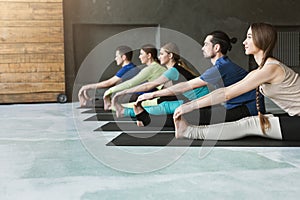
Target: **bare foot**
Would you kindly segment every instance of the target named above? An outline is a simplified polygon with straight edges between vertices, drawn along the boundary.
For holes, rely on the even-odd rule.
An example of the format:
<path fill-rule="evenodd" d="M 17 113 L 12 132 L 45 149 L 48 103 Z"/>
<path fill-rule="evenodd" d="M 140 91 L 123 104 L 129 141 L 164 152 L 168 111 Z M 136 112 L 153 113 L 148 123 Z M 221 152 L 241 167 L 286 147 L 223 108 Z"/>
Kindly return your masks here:
<path fill-rule="evenodd" d="M 115 103 L 114 105 L 116 112 L 116 114 L 117 118 L 120 118 L 124 116 L 124 107 L 118 103 Z"/>
<path fill-rule="evenodd" d="M 81 107 L 85 107 L 87 105 L 87 101 L 83 98 L 81 98 L 79 99 L 80 105 Z"/>
<path fill-rule="evenodd" d="M 142 102 L 137 102 L 139 103 L 133 105 L 135 106 L 133 107 L 135 115 L 137 115 L 143 112 L 144 110 L 142 106 L 141 105 Z M 137 126 L 141 127 L 144 126 L 143 122 L 142 121 L 138 121 L 136 122 Z"/>
<path fill-rule="evenodd" d="M 103 98 L 104 104 L 104 110 L 111 110 L 111 101 L 110 96 L 106 96 Z"/>
<path fill-rule="evenodd" d="M 144 127 L 144 125 L 142 121 L 136 121 L 136 125 L 139 127 Z"/>
<path fill-rule="evenodd" d="M 182 117 L 178 117 L 180 118 L 174 118 L 175 130 L 175 136 L 177 139 L 180 138 L 184 138 L 185 136 L 184 137 L 184 132 L 185 132 L 188 126 L 188 124 L 184 118 Z"/>

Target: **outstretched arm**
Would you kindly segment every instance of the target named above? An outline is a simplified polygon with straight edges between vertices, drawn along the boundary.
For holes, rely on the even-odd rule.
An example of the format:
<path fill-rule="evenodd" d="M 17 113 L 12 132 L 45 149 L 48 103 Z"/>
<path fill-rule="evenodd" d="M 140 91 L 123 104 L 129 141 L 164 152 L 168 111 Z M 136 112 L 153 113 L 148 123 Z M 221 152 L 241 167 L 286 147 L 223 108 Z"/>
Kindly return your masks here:
<path fill-rule="evenodd" d="M 81 106 L 85 105 L 87 100 L 90 100 L 90 98 L 88 94 L 88 90 L 95 89 L 103 88 L 108 87 L 114 86 L 116 84 L 120 81 L 121 81 L 121 78 L 117 77 L 118 76 L 114 76 L 109 79 L 99 82 L 100 83 L 89 84 L 82 86 L 78 93 L 78 96 L 80 103 Z"/>
<path fill-rule="evenodd" d="M 139 92 L 143 92 L 148 91 L 163 84 L 169 82 L 167 81 L 171 81 L 163 75 L 153 81 L 144 83 L 140 85 L 135 86 L 135 87 L 127 89 L 117 93 L 117 94 L 121 94 L 121 93 L 123 94 Z"/>
<path fill-rule="evenodd" d="M 168 82 L 170 80 L 163 75 L 153 81 L 144 83 L 144 84 L 139 85 L 132 88 L 127 89 L 119 92 L 113 97 L 112 101 L 112 105 L 115 106 L 117 103 L 119 98 L 124 95 L 130 93 L 141 92 L 148 91 L 163 84 Z"/>
<path fill-rule="evenodd" d="M 256 88 L 260 85 L 264 83 L 272 83 L 275 78 L 278 74 L 278 70 L 273 67 L 266 66 L 261 69 L 258 69 L 251 72 L 242 80 L 234 84 L 227 87 L 217 89 L 210 93 L 198 99 L 194 100 L 182 105 L 175 110 L 173 117 L 176 119 L 180 117 L 180 116 L 193 110 L 213 105 L 220 104 L 247 92 Z"/>
<path fill-rule="evenodd" d="M 138 85 L 148 80 L 150 76 L 149 74 L 151 74 L 153 69 L 154 68 L 146 67 L 141 71 L 140 71 L 137 75 L 130 79 L 122 83 L 110 88 L 104 92 L 104 97 L 110 96 L 114 93 L 128 89 Z"/>
<path fill-rule="evenodd" d="M 114 76 L 109 79 L 98 83 L 97 84 L 97 89 L 102 88 L 110 87 L 115 85 L 122 80 L 122 79 L 117 76 Z"/>
<path fill-rule="evenodd" d="M 180 94 L 193 89 L 207 85 L 207 82 L 204 81 L 198 77 L 188 81 L 179 83 L 170 87 L 160 90 L 151 93 L 147 93 L 139 96 L 137 102 L 143 101 L 151 99 L 158 97 L 165 96 L 173 96 L 177 94 Z"/>

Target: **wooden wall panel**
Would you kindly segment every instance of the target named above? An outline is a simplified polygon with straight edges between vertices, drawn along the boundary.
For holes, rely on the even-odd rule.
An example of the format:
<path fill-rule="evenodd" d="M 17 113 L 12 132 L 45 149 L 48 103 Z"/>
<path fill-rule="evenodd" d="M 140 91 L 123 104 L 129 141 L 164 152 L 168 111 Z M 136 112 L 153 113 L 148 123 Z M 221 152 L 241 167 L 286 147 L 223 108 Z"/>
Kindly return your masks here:
<path fill-rule="evenodd" d="M 0 20 L 0 27 L 63 27 L 63 21 L 61 20 L 28 20 L 24 21 L 10 20 Z"/>
<path fill-rule="evenodd" d="M 29 2 L 31 0 L 28 0 L 28 2 L 1 2 L 0 0 L 0 10 L 1 14 L 0 19 L 3 20 L 36 20 L 40 19 L 45 20 L 62 19 L 62 3 L 58 2 L 59 3 L 43 2 L 45 3 L 37 2 L 39 3 Z"/>
<path fill-rule="evenodd" d="M 65 92 L 64 57 L 63 18 L 63 4 L 62 0 L 0 0 L 0 103 L 43 102 L 56 101 L 58 94 Z"/>
<path fill-rule="evenodd" d="M 43 99 L 43 102 L 53 102 L 53 99 L 56 99 L 58 94 L 59 93 L 48 92 L 50 93 L 44 92 L 42 93 L 35 93 L 34 95 L 30 94 L 9 94 L 1 95 L 0 93 L 0 99 L 5 102 L 19 102 L 26 103 L 37 102 L 41 102 L 40 99 Z M 16 99 L 19 99 L 19 101 L 16 101 Z"/>
<path fill-rule="evenodd" d="M 6 84 L 1 84 L 0 89 L 1 90 L 0 94 L 14 94 L 39 93 L 43 92 L 47 93 L 48 92 L 52 92 L 57 93 L 63 90 L 64 86 L 64 83 L 4 83 Z"/>
<path fill-rule="evenodd" d="M 3 63 L 33 63 L 40 62 L 38 63 L 49 62 L 62 62 L 64 59 L 64 55 L 62 54 L 8 54 L 4 55 L 0 55 L 0 61 Z"/>
<path fill-rule="evenodd" d="M 32 72 L 30 73 L 39 72 L 63 72 L 64 68 L 64 64 L 62 63 L 15 63 L 17 64 L 12 63 L 10 64 L 2 64 L 0 69 L 0 73 L 15 73 L 20 72 L 27 73 Z"/>
<path fill-rule="evenodd" d="M 24 83 L 39 83 L 58 82 L 62 82 L 60 81 L 64 80 L 64 73 L 62 72 L 40 72 L 38 73 L 1 73 L 0 76 L 0 82 L 5 83 L 13 83 L 17 82 Z M 0 92 L 1 94 L 1 90 Z"/>
<path fill-rule="evenodd" d="M 62 43 L 44 43 L 40 42 L 42 43 L 18 43 L 4 44 L 0 44 L 0 54 L 26 54 L 24 53 L 31 54 L 35 54 L 58 53 L 64 53 L 64 47 Z"/>
<path fill-rule="evenodd" d="M 58 27 L 37 27 L 39 28 L 31 27 L 0 27 L 0 38 L 1 44 L 10 43 L 17 43 L 38 42 L 45 42 L 43 43 L 52 42 L 62 42 L 63 40 L 63 34 L 62 36 L 63 31 L 62 28 Z"/>

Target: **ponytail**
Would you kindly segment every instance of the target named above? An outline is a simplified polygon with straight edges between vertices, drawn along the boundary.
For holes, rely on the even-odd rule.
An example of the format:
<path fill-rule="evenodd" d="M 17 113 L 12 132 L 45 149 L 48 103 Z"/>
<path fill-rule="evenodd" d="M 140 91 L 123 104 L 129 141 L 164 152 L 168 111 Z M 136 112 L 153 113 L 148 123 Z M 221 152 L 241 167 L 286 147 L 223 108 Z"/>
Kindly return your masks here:
<path fill-rule="evenodd" d="M 266 135 L 266 130 L 270 128 L 271 126 L 269 121 L 267 117 L 260 112 L 260 96 L 259 87 L 257 87 L 256 90 L 256 106 L 258 113 L 258 115 L 260 123 L 261 129 L 264 135 L 265 133 Z"/>
<path fill-rule="evenodd" d="M 198 74 L 191 69 L 182 59 L 179 59 L 177 62 L 179 66 L 180 66 L 184 69 L 190 73 L 194 76 L 198 76 Z"/>
<path fill-rule="evenodd" d="M 220 50 L 222 54 L 226 55 L 228 51 L 230 51 L 232 48 L 232 44 L 235 44 L 237 42 L 237 38 L 233 37 L 234 38 L 229 38 L 229 37 L 225 32 L 217 30 L 218 31 L 214 31 L 206 35 L 211 35 L 212 37 L 211 41 L 213 45 L 219 44 L 220 46 Z"/>
<path fill-rule="evenodd" d="M 256 89 L 256 105 L 258 113 L 258 115 L 260 122 L 261 129 L 264 135 L 265 133 L 266 135 L 266 130 L 270 128 L 271 126 L 270 121 L 269 123 L 268 117 L 267 117 L 260 112 L 260 96 L 259 85 Z M 259 65 L 259 69 L 261 69 L 265 63 L 268 57 L 267 56 L 263 56 L 265 57 L 263 58 L 261 64 Z"/>

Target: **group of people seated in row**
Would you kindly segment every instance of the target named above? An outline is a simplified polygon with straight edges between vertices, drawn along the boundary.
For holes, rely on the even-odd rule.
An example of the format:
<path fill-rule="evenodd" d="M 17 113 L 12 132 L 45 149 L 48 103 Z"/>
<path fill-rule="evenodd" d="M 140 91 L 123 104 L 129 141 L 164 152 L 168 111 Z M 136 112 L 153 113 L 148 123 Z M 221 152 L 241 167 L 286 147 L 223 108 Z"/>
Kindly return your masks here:
<path fill-rule="evenodd" d="M 258 67 L 250 72 L 231 61 L 226 54 L 232 49 L 232 44 L 236 42 L 236 38 L 231 38 L 222 31 L 214 31 L 206 35 L 203 45 L 202 51 L 205 58 L 210 59 L 212 66 L 200 75 L 196 73 L 185 64 L 180 57 L 180 51 L 176 44 L 168 43 L 161 47 L 158 55 L 157 49 L 152 45 L 144 45 L 140 50 L 139 60 L 146 66 L 141 70 L 131 62 L 133 52 L 128 46 L 122 46 L 116 49 L 115 62 L 122 67 L 112 78 L 98 83 L 85 85 L 80 90 L 78 96 L 82 107 L 91 99 L 88 94 L 88 90 L 103 88 L 108 88 L 103 95 L 104 109 L 115 109 L 117 117 L 136 117 L 138 127 L 156 123 L 152 120 L 158 115 L 166 116 L 163 126 L 174 126 L 176 138 L 224 140 L 232 140 L 251 135 L 283 140 L 300 140 L 300 118 L 300 81 L 299 74 L 295 72 L 277 59 L 271 55 L 277 40 L 277 32 L 272 25 L 265 23 L 252 23 L 248 29 L 246 38 L 243 42 L 246 55 L 253 55 Z M 287 114 L 266 114 L 263 95 L 267 97 L 284 110 Z M 214 90 L 210 92 L 207 86 L 213 86 Z"/>

